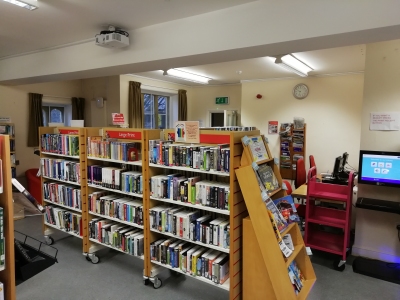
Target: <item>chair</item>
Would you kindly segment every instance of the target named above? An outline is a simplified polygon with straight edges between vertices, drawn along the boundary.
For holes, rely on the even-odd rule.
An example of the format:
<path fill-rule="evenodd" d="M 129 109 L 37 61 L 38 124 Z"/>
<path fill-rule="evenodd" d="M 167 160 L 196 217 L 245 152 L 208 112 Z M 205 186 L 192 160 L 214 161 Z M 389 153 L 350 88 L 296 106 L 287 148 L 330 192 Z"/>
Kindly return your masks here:
<path fill-rule="evenodd" d="M 33 169 L 28 169 L 25 173 L 25 174 L 27 181 L 27 189 L 30 194 L 36 199 L 38 203 L 43 204 L 42 199 L 41 178 L 36 176 L 38 172 L 39 169 L 35 168 Z"/>
<path fill-rule="evenodd" d="M 296 170 L 295 187 L 296 189 L 302 185 L 306 183 L 307 178 L 305 166 L 304 159 L 298 159 L 296 163 Z"/>
<path fill-rule="evenodd" d="M 313 155 L 311 155 L 309 157 L 310 169 L 313 167 L 317 168 L 316 167 L 315 160 Z M 317 174 L 317 170 L 315 168 L 315 174 Z"/>

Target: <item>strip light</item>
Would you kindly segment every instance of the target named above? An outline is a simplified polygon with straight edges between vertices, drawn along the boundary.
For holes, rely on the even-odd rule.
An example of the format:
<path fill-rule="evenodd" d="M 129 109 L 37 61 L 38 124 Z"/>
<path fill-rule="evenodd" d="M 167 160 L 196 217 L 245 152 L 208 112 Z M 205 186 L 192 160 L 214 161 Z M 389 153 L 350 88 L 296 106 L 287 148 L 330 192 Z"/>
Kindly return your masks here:
<path fill-rule="evenodd" d="M 300 76 L 304 77 L 308 77 L 308 72 L 314 70 L 290 54 L 287 55 L 281 56 L 276 58 L 275 63 L 276 64 L 287 70 L 295 73 Z"/>
<path fill-rule="evenodd" d="M 204 84 L 208 84 L 210 79 L 206 77 L 191 73 L 190 73 L 175 69 L 170 69 L 168 70 L 163 72 L 163 75 L 185 80 L 198 83 Z"/>
<path fill-rule="evenodd" d="M 3 1 L 16 5 L 20 7 L 25 8 L 31 11 L 37 9 L 38 7 L 33 5 L 22 2 L 18 0 L 3 0 Z"/>

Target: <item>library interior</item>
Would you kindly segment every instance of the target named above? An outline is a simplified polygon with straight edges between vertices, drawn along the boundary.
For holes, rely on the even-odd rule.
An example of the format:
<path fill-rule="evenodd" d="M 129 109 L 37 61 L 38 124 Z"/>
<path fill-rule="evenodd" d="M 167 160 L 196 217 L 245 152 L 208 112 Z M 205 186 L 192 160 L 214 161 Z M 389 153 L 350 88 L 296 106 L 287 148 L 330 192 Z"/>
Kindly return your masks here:
<path fill-rule="evenodd" d="M 177 299 L 210 300 L 307 299 L 312 300 L 359 299 L 400 300 L 400 143 L 400 22 L 398 15 L 400 4 L 390 0 L 340 3 L 326 0 L 278 2 L 267 0 L 197 1 L 169 0 L 141 1 L 67 0 L 2 0 L 0 7 L 0 300 L 69 299 Z"/>

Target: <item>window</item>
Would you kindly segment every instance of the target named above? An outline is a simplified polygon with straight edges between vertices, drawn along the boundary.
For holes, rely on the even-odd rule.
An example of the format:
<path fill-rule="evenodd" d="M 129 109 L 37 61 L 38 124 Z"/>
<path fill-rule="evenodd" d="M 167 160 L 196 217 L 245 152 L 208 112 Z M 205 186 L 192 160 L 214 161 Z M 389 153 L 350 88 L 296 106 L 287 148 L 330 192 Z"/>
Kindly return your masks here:
<path fill-rule="evenodd" d="M 65 112 L 65 106 L 53 105 L 43 105 L 42 107 L 43 121 L 44 126 L 48 126 L 48 123 L 65 123 L 65 116 L 64 118 Z"/>
<path fill-rule="evenodd" d="M 159 129 L 164 129 L 168 128 L 169 123 L 169 97 L 150 94 L 145 93 L 141 95 L 143 95 L 144 103 L 144 128 Z"/>

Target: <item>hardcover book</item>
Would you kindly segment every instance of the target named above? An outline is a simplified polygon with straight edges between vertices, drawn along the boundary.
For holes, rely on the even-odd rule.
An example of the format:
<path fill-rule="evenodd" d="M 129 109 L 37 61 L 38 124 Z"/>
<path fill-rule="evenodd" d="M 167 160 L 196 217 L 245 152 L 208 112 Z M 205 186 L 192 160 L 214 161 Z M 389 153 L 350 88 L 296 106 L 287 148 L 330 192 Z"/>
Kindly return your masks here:
<path fill-rule="evenodd" d="M 269 156 L 267 150 L 265 146 L 264 141 L 262 136 L 252 136 L 254 137 L 249 137 L 250 143 L 249 141 L 249 146 L 253 157 L 253 161 L 256 162 L 263 161 L 261 160 L 269 159 Z"/>
<path fill-rule="evenodd" d="M 261 182 L 268 192 L 272 192 L 279 188 L 279 184 L 277 179 L 271 167 L 266 163 L 262 164 L 261 164 L 256 172 L 259 177 Z"/>

